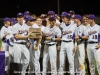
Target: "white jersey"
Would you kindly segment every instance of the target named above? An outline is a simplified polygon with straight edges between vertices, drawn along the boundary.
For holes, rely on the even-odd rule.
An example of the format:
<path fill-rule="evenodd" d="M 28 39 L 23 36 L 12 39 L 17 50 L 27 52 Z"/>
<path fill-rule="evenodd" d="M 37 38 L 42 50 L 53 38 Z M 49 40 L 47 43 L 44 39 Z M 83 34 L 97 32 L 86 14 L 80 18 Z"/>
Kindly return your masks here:
<path fill-rule="evenodd" d="M 0 34 L 2 39 L 7 32 L 8 34 L 11 28 L 9 27 L 11 26 L 5 27 L 7 26 L 3 26 L 1 29 L 1 33 Z"/>
<path fill-rule="evenodd" d="M 63 34 L 62 35 L 62 39 L 61 40 L 69 41 L 73 41 L 75 33 L 76 25 L 75 25 L 71 23 L 71 24 L 67 26 L 64 24 L 62 30 Z"/>
<path fill-rule="evenodd" d="M 47 37 L 55 38 L 56 37 L 61 37 L 61 31 L 59 27 L 57 26 L 52 27 L 54 28 L 50 28 L 50 26 L 48 26 L 44 29 L 43 33 L 46 34 Z M 49 44 L 53 44 L 57 42 L 45 41 L 45 43 Z"/>
<path fill-rule="evenodd" d="M 88 35 L 87 30 L 85 26 L 81 24 L 82 25 L 78 26 L 75 32 L 75 36 L 80 36 L 81 37 L 85 35 L 86 37 Z"/>
<path fill-rule="evenodd" d="M 17 23 L 13 26 L 12 30 L 12 34 L 19 34 L 23 36 L 25 36 L 29 33 L 28 32 L 25 27 L 26 27 L 24 22 L 24 24 L 23 25 L 18 24 L 20 23 Z M 26 40 L 17 40 L 15 37 L 14 42 L 26 42 Z"/>
<path fill-rule="evenodd" d="M 42 25 L 41 28 L 40 26 L 42 33 L 46 27 Z"/>
<path fill-rule="evenodd" d="M 88 37 L 89 35 L 88 41 L 91 41 L 98 42 L 100 38 L 100 26 L 96 24 L 92 27 L 93 26 L 89 26 L 87 30 L 88 32 Z"/>
<path fill-rule="evenodd" d="M 65 24 L 63 21 L 60 25 L 60 29 L 61 27 L 62 29 Z"/>
<path fill-rule="evenodd" d="M 84 25 L 87 29 L 90 25 L 89 23 L 86 27 L 83 23 L 82 25 Z"/>

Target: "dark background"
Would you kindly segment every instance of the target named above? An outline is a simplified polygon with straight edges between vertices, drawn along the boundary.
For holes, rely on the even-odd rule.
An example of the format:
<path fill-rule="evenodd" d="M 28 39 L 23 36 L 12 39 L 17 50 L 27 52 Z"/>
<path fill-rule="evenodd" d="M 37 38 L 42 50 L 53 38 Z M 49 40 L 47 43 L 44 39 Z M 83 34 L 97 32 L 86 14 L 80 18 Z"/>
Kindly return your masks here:
<path fill-rule="evenodd" d="M 0 18 L 9 17 L 16 17 L 16 15 L 19 11 L 20 12 L 28 11 L 39 16 L 40 15 L 43 13 L 44 14 L 45 14 L 50 10 L 52 10 L 56 12 L 54 13 L 58 13 L 58 0 L 0 0 Z M 100 3 L 99 2 L 98 0 L 59 0 L 59 4 L 60 8 L 59 7 L 60 11 L 60 15 L 61 13 L 61 12 L 65 11 L 69 12 L 67 11 L 73 10 L 77 13 L 75 14 L 82 14 L 80 15 L 86 14 L 90 14 L 99 15 L 100 11 L 99 10 L 100 5 L 96 3 Z"/>

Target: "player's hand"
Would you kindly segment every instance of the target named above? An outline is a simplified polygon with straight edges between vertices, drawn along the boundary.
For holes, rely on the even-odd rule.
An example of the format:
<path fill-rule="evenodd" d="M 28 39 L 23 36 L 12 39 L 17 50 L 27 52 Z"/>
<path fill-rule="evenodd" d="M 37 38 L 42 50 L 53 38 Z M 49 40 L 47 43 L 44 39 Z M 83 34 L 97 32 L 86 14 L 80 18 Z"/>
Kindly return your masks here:
<path fill-rule="evenodd" d="M 59 27 L 61 25 L 59 23 L 55 23 L 55 25 Z"/>
<path fill-rule="evenodd" d="M 76 52 L 77 48 L 78 47 L 74 47 L 73 50 L 73 52 Z"/>
<path fill-rule="evenodd" d="M 30 36 L 32 32 L 29 32 L 27 36 L 28 38 Z"/>
<path fill-rule="evenodd" d="M 27 43 L 27 48 L 29 49 L 31 44 L 29 43 Z"/>
<path fill-rule="evenodd" d="M 96 45 L 95 49 L 99 49 L 100 47 L 100 45 Z"/>
<path fill-rule="evenodd" d="M 57 46 L 57 50 L 60 50 L 60 46 Z"/>
<path fill-rule="evenodd" d="M 75 40 L 78 40 L 80 38 L 77 36 L 75 36 Z"/>
<path fill-rule="evenodd" d="M 38 46 L 36 46 L 35 45 L 34 50 L 38 50 Z"/>
<path fill-rule="evenodd" d="M 10 35 L 10 33 L 6 33 L 5 36 Z"/>
<path fill-rule="evenodd" d="M 51 38 L 50 37 L 46 37 L 46 40 L 51 40 Z"/>

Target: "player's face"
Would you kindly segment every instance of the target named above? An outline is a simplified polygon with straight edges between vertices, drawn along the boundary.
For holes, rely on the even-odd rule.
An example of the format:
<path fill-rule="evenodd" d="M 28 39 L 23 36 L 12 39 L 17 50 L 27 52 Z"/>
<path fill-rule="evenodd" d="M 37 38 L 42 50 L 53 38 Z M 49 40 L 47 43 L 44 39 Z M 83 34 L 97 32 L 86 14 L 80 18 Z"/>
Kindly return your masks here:
<path fill-rule="evenodd" d="M 69 20 L 65 17 L 63 16 L 61 17 L 64 23 L 68 22 Z"/>
<path fill-rule="evenodd" d="M 6 21 L 5 24 L 5 26 L 9 26 L 10 25 L 10 21 Z"/>
<path fill-rule="evenodd" d="M 6 21 L 6 24 L 9 25 L 10 25 L 10 21 Z"/>
<path fill-rule="evenodd" d="M 36 21 L 37 25 L 41 26 L 42 24 L 42 19 L 38 18 Z"/>
<path fill-rule="evenodd" d="M 89 24 L 92 24 L 94 20 L 93 19 L 89 19 Z"/>
<path fill-rule="evenodd" d="M 26 24 L 26 25 L 31 26 L 29 20 Z"/>
<path fill-rule="evenodd" d="M 79 19 L 74 19 L 74 22 L 77 23 L 79 22 Z"/>
<path fill-rule="evenodd" d="M 54 26 L 56 22 L 54 19 L 53 21 L 49 21 L 51 26 Z"/>
<path fill-rule="evenodd" d="M 24 21 L 24 17 L 18 17 L 17 19 L 19 23 L 22 23 Z"/>
<path fill-rule="evenodd" d="M 83 17 L 83 22 L 84 24 L 88 24 L 89 22 L 88 18 L 87 17 Z"/>
<path fill-rule="evenodd" d="M 61 17 L 62 22 L 64 22 L 64 16 Z"/>

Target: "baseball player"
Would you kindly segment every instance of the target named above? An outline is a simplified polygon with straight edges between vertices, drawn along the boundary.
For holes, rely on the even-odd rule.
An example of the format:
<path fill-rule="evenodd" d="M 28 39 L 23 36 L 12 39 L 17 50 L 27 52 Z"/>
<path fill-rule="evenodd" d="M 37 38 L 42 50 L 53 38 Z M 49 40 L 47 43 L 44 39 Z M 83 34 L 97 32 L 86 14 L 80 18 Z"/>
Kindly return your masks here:
<path fill-rule="evenodd" d="M 75 12 L 76 11 L 71 10 L 67 13 L 71 14 L 71 22 L 74 23 L 74 16 L 76 15 Z"/>
<path fill-rule="evenodd" d="M 75 40 L 77 43 L 77 47 L 78 57 L 77 57 L 79 61 L 79 66 L 80 74 L 78 75 L 82 74 L 80 75 L 85 75 L 85 63 L 84 65 L 85 61 L 85 54 L 84 41 L 85 43 L 84 39 L 88 39 L 86 27 L 83 25 L 82 26 L 81 20 L 82 22 L 82 18 L 81 15 L 75 15 L 74 20 L 75 18 L 74 22 L 77 24 L 77 28 L 75 32 Z"/>
<path fill-rule="evenodd" d="M 87 40 L 89 39 L 85 40 L 85 61 L 87 65 L 87 69 L 85 70 L 87 70 L 89 75 L 90 75 L 90 71 L 88 58 L 87 55 Z M 89 15 L 88 14 L 84 14 L 82 18 L 82 24 L 87 28 L 90 26 L 88 18 Z"/>
<path fill-rule="evenodd" d="M 61 29 L 60 31 L 59 27 L 55 26 L 56 19 L 54 18 L 56 17 L 51 17 L 49 18 L 50 24 L 50 26 L 48 26 L 44 29 L 43 34 L 45 37 L 45 45 L 43 55 L 43 75 L 48 75 L 46 74 L 47 72 L 48 62 L 50 59 L 51 70 L 50 74 L 51 72 L 51 75 L 57 75 L 57 68 L 56 63 L 57 55 L 56 42 L 57 41 L 59 41 L 61 37 Z"/>
<path fill-rule="evenodd" d="M 40 55 L 40 51 L 39 46 L 41 41 L 41 37 L 40 39 L 34 39 L 36 38 L 32 39 L 29 39 L 30 47 L 29 46 L 30 56 L 30 65 L 29 63 L 30 69 L 30 75 L 33 75 L 34 71 L 36 75 L 40 75 L 40 65 L 39 61 Z M 30 16 L 26 19 L 27 24 L 28 24 L 33 28 L 38 28 L 40 27 L 36 24 L 34 19 Z"/>
<path fill-rule="evenodd" d="M 9 58 L 9 45 L 7 43 L 7 37 L 6 39 L 7 35 L 10 35 L 9 30 L 10 32 L 10 26 L 9 28 L 10 24 L 10 18 L 6 17 L 5 19 L 4 17 L 4 25 L 1 29 L 1 33 L 0 36 L 1 34 L 2 44 L 2 51 L 5 51 L 5 58 L 6 56 L 5 63 L 5 71 L 8 71 L 8 67 L 9 63 L 8 64 L 9 60 L 8 62 Z"/>
<path fill-rule="evenodd" d="M 74 45 L 73 40 L 74 42 L 74 37 L 75 33 L 76 25 L 72 24 L 70 21 L 71 15 L 69 14 L 63 14 L 62 13 L 61 18 L 63 18 L 63 22 L 65 23 L 62 27 L 62 36 L 61 43 L 60 56 L 60 61 L 59 74 L 57 75 L 64 75 L 64 73 L 65 69 L 64 71 L 65 66 L 65 62 L 66 54 L 68 59 L 69 65 L 69 69 L 70 73 L 69 71 L 70 75 L 74 75 L 74 53 L 73 48 L 74 50 Z"/>
<path fill-rule="evenodd" d="M 26 23 L 23 23 L 24 17 L 23 13 L 18 13 L 17 16 L 18 23 L 15 24 L 12 29 L 12 33 L 14 36 L 14 46 L 13 47 L 14 51 L 14 55 L 13 53 L 14 57 L 14 62 L 17 63 L 23 63 L 22 69 L 22 73 L 21 71 L 22 75 L 25 75 L 27 67 L 28 67 L 30 58 L 30 54 L 29 51 L 26 46 L 26 41 L 27 39 L 30 35 L 30 33 L 27 34 L 27 31 L 25 29 L 25 25 L 24 24 Z"/>
<path fill-rule="evenodd" d="M 39 46 L 40 54 L 40 66 L 42 72 L 42 64 L 43 56 L 44 44 L 44 37 L 42 35 L 42 39 L 41 42 Z M 39 17 L 37 17 L 36 24 L 41 28 L 42 34 L 43 32 L 45 28 L 46 27 L 42 25 L 42 19 Z"/>
<path fill-rule="evenodd" d="M 96 19 L 95 15 L 91 14 L 90 13 L 88 19 L 89 17 L 89 23 L 90 25 L 87 30 L 88 32 L 88 39 L 87 52 L 89 61 L 90 71 L 91 75 L 95 75 L 95 69 L 94 60 L 96 60 L 96 64 L 98 73 L 100 75 L 100 35 L 99 37 L 100 33 L 100 27 L 97 23 L 96 25 L 95 19 Z"/>

